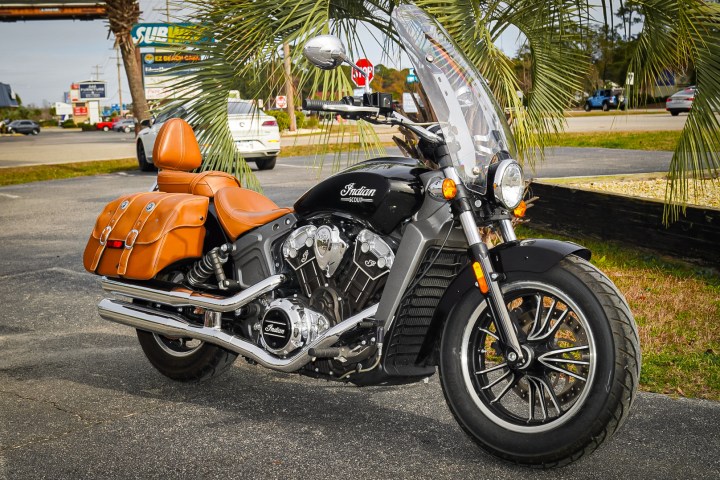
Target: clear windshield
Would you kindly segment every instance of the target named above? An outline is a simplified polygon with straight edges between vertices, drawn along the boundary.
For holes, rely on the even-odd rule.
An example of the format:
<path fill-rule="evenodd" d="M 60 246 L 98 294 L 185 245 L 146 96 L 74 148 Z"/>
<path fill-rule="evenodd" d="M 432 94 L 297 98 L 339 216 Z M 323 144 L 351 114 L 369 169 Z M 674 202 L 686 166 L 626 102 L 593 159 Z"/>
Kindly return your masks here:
<path fill-rule="evenodd" d="M 433 19 L 414 5 L 401 5 L 394 10 L 392 19 L 423 88 L 429 99 L 433 110 L 439 122 L 455 166 L 466 185 L 479 193 L 485 193 L 487 185 L 487 175 L 488 167 L 494 159 L 508 158 L 515 155 L 515 146 L 503 113 L 499 107 L 484 79 L 453 43 L 444 29 Z"/>

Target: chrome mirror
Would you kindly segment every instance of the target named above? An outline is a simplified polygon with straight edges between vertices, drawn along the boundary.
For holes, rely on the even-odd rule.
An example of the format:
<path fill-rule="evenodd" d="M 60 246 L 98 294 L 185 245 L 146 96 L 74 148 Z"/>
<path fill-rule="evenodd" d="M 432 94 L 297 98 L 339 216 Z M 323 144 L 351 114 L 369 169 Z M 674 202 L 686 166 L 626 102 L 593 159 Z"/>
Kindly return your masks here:
<path fill-rule="evenodd" d="M 326 70 L 331 70 L 336 68 L 341 65 L 344 61 L 349 61 L 345 48 L 340 39 L 332 35 L 320 35 L 309 40 L 306 44 L 303 50 L 303 54 L 312 64 L 321 69 Z"/>

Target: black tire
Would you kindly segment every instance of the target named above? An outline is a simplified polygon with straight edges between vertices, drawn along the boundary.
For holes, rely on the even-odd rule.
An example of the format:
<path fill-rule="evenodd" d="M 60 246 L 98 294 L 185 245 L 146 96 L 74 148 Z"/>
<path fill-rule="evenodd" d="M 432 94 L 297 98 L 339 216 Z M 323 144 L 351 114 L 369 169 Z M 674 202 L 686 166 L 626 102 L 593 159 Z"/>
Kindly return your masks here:
<path fill-rule="evenodd" d="M 101 129 L 106 132 L 109 131 L 109 127 L 107 126 L 105 126 Z"/>
<path fill-rule="evenodd" d="M 273 170 L 276 164 L 277 157 L 268 157 L 264 159 L 256 159 L 255 161 L 256 165 L 259 170 Z"/>
<path fill-rule="evenodd" d="M 506 461 L 544 468 L 564 466 L 595 450 L 619 428 L 627 417 L 637 391 L 641 362 L 637 329 L 626 301 L 609 279 L 589 263 L 573 255 L 543 274 L 516 272 L 509 274 L 502 286 L 506 301 L 512 302 L 511 316 L 518 327 L 521 346 L 533 348 L 534 361 L 524 371 L 508 367 L 500 342 L 492 332 L 494 327 L 481 295 L 475 289 L 457 306 L 446 324 L 441 342 L 439 369 L 442 388 L 450 410 L 466 434 L 486 451 Z"/>
<path fill-rule="evenodd" d="M 621 104 L 619 107 L 619 108 L 621 111 L 625 111 L 626 107 L 626 105 L 625 104 Z"/>
<path fill-rule="evenodd" d="M 31 131 L 32 135 L 38 135 L 40 133 L 39 129 L 34 129 Z"/>
<path fill-rule="evenodd" d="M 197 382 L 209 379 L 222 373 L 232 365 L 238 355 L 214 345 L 201 342 L 192 347 L 187 347 L 186 339 L 177 339 L 165 337 L 137 329 L 137 336 L 144 353 L 152 365 L 161 373 L 171 379 L 182 382 Z"/>
<path fill-rule="evenodd" d="M 146 156 L 144 148 L 142 142 L 138 141 L 136 149 L 137 156 L 139 168 L 142 171 L 147 172 L 156 171 L 157 169 L 153 163 L 149 162 Z"/>
<path fill-rule="evenodd" d="M 608 102 L 603 102 L 602 107 L 602 111 L 608 112 L 610 109 Z"/>
<path fill-rule="evenodd" d="M 674 116 L 679 116 L 680 112 L 679 110 L 670 110 L 671 115 Z"/>
<path fill-rule="evenodd" d="M 590 112 L 592 109 L 592 107 L 590 103 L 588 102 L 586 102 L 584 106 L 584 110 L 587 112 Z"/>

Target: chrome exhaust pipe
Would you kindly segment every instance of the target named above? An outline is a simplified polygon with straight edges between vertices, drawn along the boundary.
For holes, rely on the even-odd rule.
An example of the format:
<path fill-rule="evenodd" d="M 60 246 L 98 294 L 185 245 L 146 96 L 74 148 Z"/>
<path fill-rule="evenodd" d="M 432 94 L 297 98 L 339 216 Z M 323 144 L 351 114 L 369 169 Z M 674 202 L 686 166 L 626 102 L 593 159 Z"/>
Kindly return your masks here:
<path fill-rule="evenodd" d="M 279 274 L 270 277 L 230 297 L 219 297 L 200 293 L 187 289 L 162 290 L 102 277 L 101 282 L 102 288 L 111 293 L 175 307 L 189 306 L 198 307 L 217 312 L 232 312 L 245 305 L 258 297 L 275 289 L 286 280 L 284 275 Z"/>
<path fill-rule="evenodd" d="M 328 348 L 336 344 L 341 335 L 356 327 L 360 322 L 375 315 L 377 308 L 376 304 L 343 321 L 322 333 L 319 337 L 289 358 L 278 358 L 249 341 L 216 328 L 191 324 L 182 316 L 115 300 L 105 299 L 98 304 L 99 314 L 103 319 L 161 335 L 170 336 L 189 337 L 222 347 L 254 361 L 267 368 L 284 372 L 293 372 L 303 367 L 313 359 L 308 353 L 311 348 L 319 349 Z"/>

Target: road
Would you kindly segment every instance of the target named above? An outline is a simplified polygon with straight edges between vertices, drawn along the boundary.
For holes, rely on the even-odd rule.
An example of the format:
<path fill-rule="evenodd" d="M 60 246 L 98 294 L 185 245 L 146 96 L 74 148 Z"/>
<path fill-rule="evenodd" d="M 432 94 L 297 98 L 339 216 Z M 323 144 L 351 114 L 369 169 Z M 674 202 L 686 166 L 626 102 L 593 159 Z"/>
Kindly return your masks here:
<path fill-rule="evenodd" d="M 135 158 L 134 133 L 64 131 L 60 129 L 44 129 L 39 136 L 14 136 L 0 135 L 0 168 L 5 167 L 55 163 L 131 158 Z M 676 117 L 661 114 L 606 115 L 588 114 L 581 112 L 573 112 L 567 119 L 567 131 L 572 132 L 588 131 L 599 132 L 649 130 L 677 130 L 682 129 L 687 118 L 685 114 Z M 318 136 L 306 135 L 295 136 L 287 134 L 282 136 L 282 146 L 318 144 Z M 396 132 L 394 128 L 378 127 L 377 132 L 381 141 L 389 143 Z"/>
<path fill-rule="evenodd" d="M 238 360 L 230 371 L 215 381 L 190 385 L 174 383 L 155 372 L 143 356 L 131 329 L 99 320 L 95 306 L 102 296 L 97 278 L 83 271 L 81 255 L 94 219 L 106 202 L 124 193 L 148 189 L 154 176 L 132 172 L 4 187 L 0 188 L 0 302 L 4 308 L 0 324 L 0 479 L 153 478 L 315 478 L 514 479 L 521 478 L 556 479 L 716 479 L 720 477 L 720 403 L 673 398 L 655 394 L 641 393 L 624 428 L 604 447 L 586 459 L 556 472 L 537 472 L 501 463 L 480 452 L 463 434 L 446 408 L 436 375 L 427 382 L 398 387 L 359 388 L 272 372 Z M 296 158 L 272 171 L 256 172 L 269 197 L 286 206 L 317 180 Z"/>

